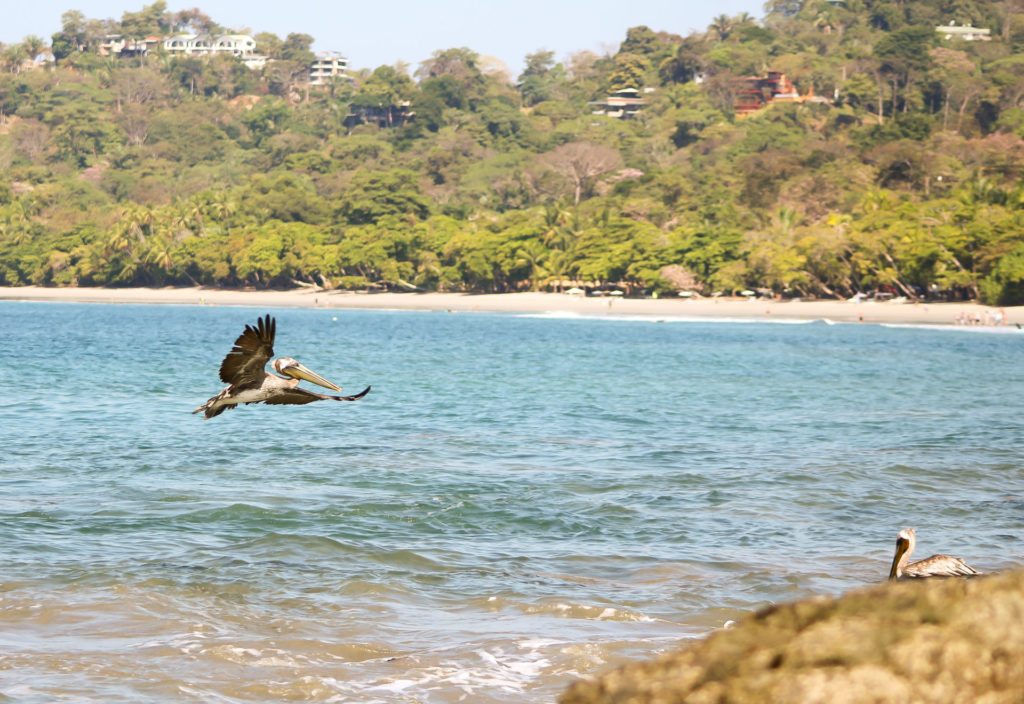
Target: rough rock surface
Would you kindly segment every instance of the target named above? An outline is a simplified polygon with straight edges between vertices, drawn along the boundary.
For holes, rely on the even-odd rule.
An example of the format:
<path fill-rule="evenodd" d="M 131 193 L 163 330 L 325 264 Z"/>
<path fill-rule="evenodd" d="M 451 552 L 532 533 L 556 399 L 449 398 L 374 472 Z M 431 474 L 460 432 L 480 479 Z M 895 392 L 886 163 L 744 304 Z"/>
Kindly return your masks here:
<path fill-rule="evenodd" d="M 861 589 L 837 598 L 818 598 L 766 609 L 744 619 L 733 629 L 717 632 L 687 650 L 608 672 L 596 680 L 575 683 L 561 699 L 561 704 L 777 703 L 812 704 L 972 702 L 978 704 L 1024 702 L 1024 570 L 969 580 L 923 580 Z"/>

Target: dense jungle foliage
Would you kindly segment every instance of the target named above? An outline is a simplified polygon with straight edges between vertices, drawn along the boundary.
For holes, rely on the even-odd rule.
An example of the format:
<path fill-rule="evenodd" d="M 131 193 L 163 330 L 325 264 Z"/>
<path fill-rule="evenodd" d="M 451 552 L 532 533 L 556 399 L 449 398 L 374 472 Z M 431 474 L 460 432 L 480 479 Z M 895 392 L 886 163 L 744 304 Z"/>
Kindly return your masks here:
<path fill-rule="evenodd" d="M 305 83 L 312 36 L 257 34 L 258 50 L 274 60 L 254 72 L 233 58 L 102 57 L 95 50 L 105 33 L 141 36 L 219 29 L 202 11 L 170 13 L 162 1 L 105 23 L 68 11 L 50 42 L 31 36 L 0 51 L 0 285 L 187 285 L 289 287 L 300 281 L 335 288 L 386 288 L 493 292 L 613 284 L 633 293 L 767 289 L 782 295 L 832 297 L 886 288 L 899 295 L 974 298 L 998 304 L 1024 303 L 1024 12 L 1020 0 L 771 0 L 763 18 L 719 16 L 705 32 L 683 36 L 634 26 L 613 56 L 579 52 L 560 63 L 545 49 L 527 56 L 519 76 L 467 48 L 440 49 L 411 74 L 405 66 L 382 66 L 320 88 Z M 741 77 L 762 75 L 781 70 L 810 101 L 774 103 L 748 117 L 734 114 Z M 593 114 L 594 102 L 621 88 L 638 88 L 647 105 L 633 120 Z M 952 22 L 991 29 L 991 41 L 948 40 L 934 29 Z M 346 117 L 373 108 L 391 123 L 353 125 Z M 56 61 L 33 69 L 23 61 L 51 47 Z"/>

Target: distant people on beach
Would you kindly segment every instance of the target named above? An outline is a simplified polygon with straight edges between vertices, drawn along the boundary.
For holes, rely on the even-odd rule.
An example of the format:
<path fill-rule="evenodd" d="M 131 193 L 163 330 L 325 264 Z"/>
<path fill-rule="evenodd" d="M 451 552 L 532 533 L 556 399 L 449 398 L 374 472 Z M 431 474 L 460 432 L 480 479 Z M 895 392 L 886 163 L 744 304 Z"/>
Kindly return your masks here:
<path fill-rule="evenodd" d="M 963 311 L 958 312 L 954 317 L 954 321 L 956 325 L 989 326 L 994 326 L 1005 325 L 1007 322 L 1005 310 L 1001 307 L 998 311 L 986 310 L 983 312 L 975 311 L 971 312 Z"/>

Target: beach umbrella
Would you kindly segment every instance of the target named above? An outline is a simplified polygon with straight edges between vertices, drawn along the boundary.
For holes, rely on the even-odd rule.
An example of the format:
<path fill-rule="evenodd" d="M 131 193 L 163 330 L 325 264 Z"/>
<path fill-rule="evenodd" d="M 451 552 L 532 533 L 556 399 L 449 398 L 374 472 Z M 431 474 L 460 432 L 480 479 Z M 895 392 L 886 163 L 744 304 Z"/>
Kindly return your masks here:
<path fill-rule="evenodd" d="M 748 289 L 749 290 L 745 290 L 741 291 L 741 295 L 744 296 L 748 297 L 755 296 L 756 292 L 753 291 Z"/>
<path fill-rule="evenodd" d="M 614 290 L 609 293 L 609 295 L 616 296 L 621 296 L 625 294 L 621 291 L 617 290 Z"/>
<path fill-rule="evenodd" d="M 564 292 L 571 295 L 576 295 L 583 294 L 584 290 L 578 287 L 573 287 L 569 289 Z"/>

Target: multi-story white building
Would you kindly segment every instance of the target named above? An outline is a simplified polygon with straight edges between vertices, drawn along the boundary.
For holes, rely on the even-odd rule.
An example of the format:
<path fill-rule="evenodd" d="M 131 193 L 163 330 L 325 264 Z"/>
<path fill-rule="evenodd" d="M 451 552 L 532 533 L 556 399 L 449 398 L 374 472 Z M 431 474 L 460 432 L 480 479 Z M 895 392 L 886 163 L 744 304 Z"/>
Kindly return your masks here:
<path fill-rule="evenodd" d="M 589 101 L 592 106 L 592 114 L 603 115 L 623 119 L 631 118 L 641 111 L 646 102 L 641 98 L 638 90 L 634 88 L 625 88 L 614 92 L 601 101 Z"/>
<path fill-rule="evenodd" d="M 950 24 L 945 26 L 937 26 L 935 30 L 947 40 L 957 38 L 967 41 L 991 41 L 991 30 L 988 28 L 982 28 L 974 27 L 969 23 L 965 25 L 958 25 L 954 22 L 950 22 Z"/>
<path fill-rule="evenodd" d="M 314 85 L 327 85 L 336 80 L 343 80 L 347 78 L 348 60 L 336 52 L 318 52 L 310 66 L 309 75 L 309 84 Z"/>
<path fill-rule="evenodd" d="M 141 39 L 128 38 L 121 35 L 106 35 L 98 47 L 98 55 L 103 56 L 134 56 L 145 55 L 158 46 L 162 41 L 160 37 L 152 36 Z"/>
<path fill-rule="evenodd" d="M 166 38 L 163 43 L 164 49 L 172 55 L 197 56 L 212 56 L 220 54 L 229 54 L 238 58 L 251 68 L 260 68 L 266 63 L 266 57 L 256 53 L 256 42 L 251 36 L 240 34 L 210 35 L 180 34 Z"/>

